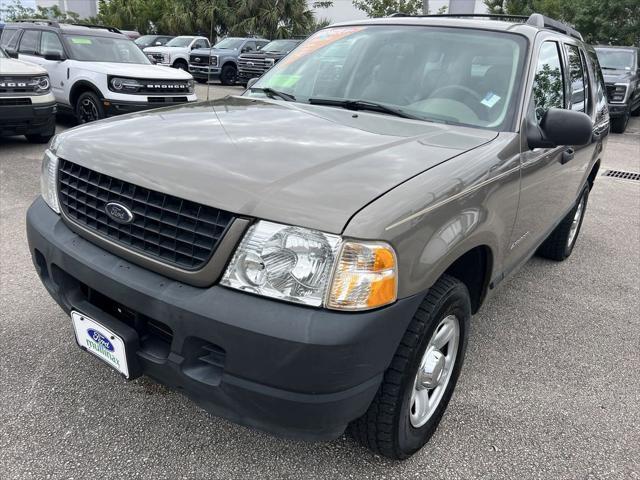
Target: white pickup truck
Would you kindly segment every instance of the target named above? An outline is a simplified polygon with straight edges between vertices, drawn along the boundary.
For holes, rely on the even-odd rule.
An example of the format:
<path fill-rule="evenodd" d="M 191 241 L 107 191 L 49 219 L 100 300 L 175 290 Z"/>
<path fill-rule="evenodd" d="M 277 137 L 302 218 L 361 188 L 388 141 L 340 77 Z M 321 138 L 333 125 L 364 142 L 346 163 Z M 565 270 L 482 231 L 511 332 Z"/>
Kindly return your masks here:
<path fill-rule="evenodd" d="M 168 66 L 188 71 L 189 55 L 191 51 L 200 48 L 210 48 L 210 42 L 206 37 L 194 36 L 178 36 L 169 41 L 165 46 L 154 46 L 145 48 L 144 53 L 153 61 L 159 65 Z"/>

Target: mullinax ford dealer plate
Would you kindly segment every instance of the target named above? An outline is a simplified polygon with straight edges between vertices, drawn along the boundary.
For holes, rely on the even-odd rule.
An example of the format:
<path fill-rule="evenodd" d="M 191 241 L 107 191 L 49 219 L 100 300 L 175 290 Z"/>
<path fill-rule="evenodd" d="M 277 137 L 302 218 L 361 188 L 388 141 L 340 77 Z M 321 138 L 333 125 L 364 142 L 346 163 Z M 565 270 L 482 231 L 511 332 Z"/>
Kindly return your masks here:
<path fill-rule="evenodd" d="M 117 335 L 99 323 L 83 314 L 72 310 L 71 317 L 76 337 L 78 344 L 89 352 L 101 359 L 128 378 L 129 374 L 126 356 L 124 341 Z"/>

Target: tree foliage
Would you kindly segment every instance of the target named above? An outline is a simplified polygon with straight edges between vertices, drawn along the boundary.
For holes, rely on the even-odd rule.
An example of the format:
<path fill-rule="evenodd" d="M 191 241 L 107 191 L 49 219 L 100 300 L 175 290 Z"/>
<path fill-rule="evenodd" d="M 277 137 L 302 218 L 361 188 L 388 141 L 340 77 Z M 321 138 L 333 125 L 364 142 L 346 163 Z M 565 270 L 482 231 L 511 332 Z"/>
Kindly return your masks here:
<path fill-rule="evenodd" d="M 183 34 L 198 33 L 208 35 L 213 28 L 213 37 L 228 35 L 259 35 L 268 38 L 281 38 L 308 34 L 318 27 L 318 22 L 304 0 L 138 0 L 99 0 L 98 22 L 126 29 L 134 29 L 143 34 L 150 33 Z"/>
<path fill-rule="evenodd" d="M 402 13 L 412 15 L 421 12 L 423 4 L 422 0 L 353 0 L 352 2 L 355 7 L 365 12 L 368 17 L 383 17 L 391 15 L 395 13 Z"/>
<path fill-rule="evenodd" d="M 573 26 L 581 33 L 587 42 L 597 44 L 634 45 L 640 44 L 640 1 L 636 0 L 485 0 L 485 4 L 490 12 L 495 14 L 528 15 L 535 12 L 557 19 Z"/>
<path fill-rule="evenodd" d="M 72 11 L 62 12 L 58 6 L 54 5 L 50 7 L 45 7 L 39 6 L 36 8 L 24 7 L 19 0 L 14 0 L 13 3 L 0 10 L 0 17 L 6 21 L 9 21 L 26 18 L 48 19 L 74 23 L 79 21 L 80 18 L 78 14 Z"/>

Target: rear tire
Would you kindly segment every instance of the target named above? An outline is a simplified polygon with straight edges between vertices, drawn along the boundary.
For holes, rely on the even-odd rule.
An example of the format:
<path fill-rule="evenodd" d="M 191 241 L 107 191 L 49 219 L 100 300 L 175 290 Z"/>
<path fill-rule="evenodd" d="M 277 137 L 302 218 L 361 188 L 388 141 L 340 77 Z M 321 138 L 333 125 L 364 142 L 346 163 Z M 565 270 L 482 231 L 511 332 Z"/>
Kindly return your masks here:
<path fill-rule="evenodd" d="M 589 184 L 583 190 L 575 205 L 555 229 L 538 249 L 536 253 L 542 257 L 557 261 L 562 261 L 569 257 L 572 252 L 580 232 L 588 201 L 589 191 Z"/>
<path fill-rule="evenodd" d="M 97 95 L 89 90 L 81 94 L 76 101 L 75 110 L 76 119 L 79 124 L 87 123 L 102 119 L 106 117 L 105 111 L 101 102 Z"/>
<path fill-rule="evenodd" d="M 351 423 L 349 429 L 354 438 L 371 450 L 392 459 L 406 459 L 420 449 L 431 437 L 436 430 L 450 400 L 461 370 L 465 354 L 471 313 L 470 297 L 466 286 L 451 276 L 443 275 L 429 291 L 409 325 L 373 401 L 365 415 Z M 445 335 L 445 326 L 453 324 L 451 339 L 456 335 L 457 340 L 440 347 L 438 353 L 446 357 L 438 371 L 438 382 L 442 381 L 441 389 L 436 395 L 437 387 L 424 386 L 424 380 L 430 354 L 437 344 L 433 340 Z M 428 400 L 418 407 L 418 396 L 421 390 Z M 445 359 L 451 354 L 453 359 L 449 365 Z M 429 379 L 435 383 L 432 369 Z"/>

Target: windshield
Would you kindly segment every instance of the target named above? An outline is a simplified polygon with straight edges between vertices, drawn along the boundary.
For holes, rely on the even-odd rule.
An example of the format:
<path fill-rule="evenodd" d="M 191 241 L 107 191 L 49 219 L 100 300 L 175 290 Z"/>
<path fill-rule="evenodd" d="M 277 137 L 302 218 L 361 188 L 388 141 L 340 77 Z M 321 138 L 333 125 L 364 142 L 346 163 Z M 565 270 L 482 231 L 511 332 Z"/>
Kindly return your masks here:
<path fill-rule="evenodd" d="M 127 63 L 134 64 L 150 64 L 149 60 L 141 50 L 129 39 L 121 38 L 81 35 L 65 35 L 66 40 L 71 53 L 71 58 L 80 61 L 103 62 Z"/>
<path fill-rule="evenodd" d="M 244 39 L 240 38 L 227 38 L 223 40 L 222 40 L 215 45 L 214 48 L 221 49 L 237 49 L 241 46 L 244 41 Z"/>
<path fill-rule="evenodd" d="M 292 49 L 301 42 L 294 40 L 276 40 L 269 43 L 260 50 L 263 52 L 288 52 L 292 50 Z"/>
<path fill-rule="evenodd" d="M 142 46 L 147 46 L 149 45 L 155 40 L 156 36 L 152 35 L 146 35 L 140 37 L 134 41 L 137 45 Z"/>
<path fill-rule="evenodd" d="M 262 77 L 247 94 L 251 96 L 271 96 L 261 88 L 273 89 L 292 96 L 299 102 L 323 100 L 376 102 L 408 116 L 428 121 L 444 122 L 499 129 L 504 125 L 511 125 L 515 114 L 526 40 L 519 35 L 457 28 L 441 28 L 417 26 L 380 26 L 372 25 L 328 28 L 317 32 Z"/>
<path fill-rule="evenodd" d="M 0 48 L 0 58 L 8 58 L 8 56 L 7 56 L 2 48 Z"/>
<path fill-rule="evenodd" d="M 177 37 L 167 42 L 165 46 L 170 47 L 188 47 L 192 41 L 194 37 Z"/>
<path fill-rule="evenodd" d="M 607 49 L 597 48 L 596 51 L 602 69 L 629 70 L 633 70 L 635 53 L 633 50 L 613 49 Z"/>

